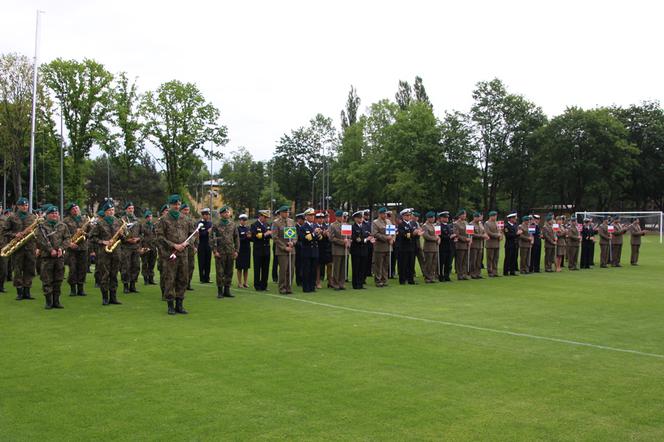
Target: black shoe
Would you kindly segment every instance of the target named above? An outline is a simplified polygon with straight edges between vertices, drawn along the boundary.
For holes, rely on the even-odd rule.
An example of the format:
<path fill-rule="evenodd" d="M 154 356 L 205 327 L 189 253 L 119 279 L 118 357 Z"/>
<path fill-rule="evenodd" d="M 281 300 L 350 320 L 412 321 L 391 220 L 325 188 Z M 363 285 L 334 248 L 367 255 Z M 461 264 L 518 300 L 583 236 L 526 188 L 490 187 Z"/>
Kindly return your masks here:
<path fill-rule="evenodd" d="M 233 296 L 230 291 L 230 287 L 229 286 L 225 286 L 227 287 L 224 287 L 224 292 L 223 296 L 229 298 L 234 298 L 234 294 Z"/>
<path fill-rule="evenodd" d="M 193 291 L 194 289 L 192 288 L 190 284 L 186 287 L 187 292 L 188 291 Z"/>
<path fill-rule="evenodd" d="M 87 296 L 87 295 L 84 290 L 84 284 L 78 284 L 78 288 L 77 292 L 78 296 Z"/>
<path fill-rule="evenodd" d="M 222 299 L 224 296 L 224 291 L 222 287 L 217 287 L 217 297 L 218 299 Z"/>
<path fill-rule="evenodd" d="M 53 308 L 53 296 L 51 295 L 45 295 L 45 309 L 49 310 Z"/>
<path fill-rule="evenodd" d="M 130 293 L 129 286 L 129 284 L 125 283 L 123 283 L 123 293 L 127 294 Z"/>
<path fill-rule="evenodd" d="M 175 315 L 176 313 L 176 311 L 174 307 L 174 301 L 170 300 L 167 301 L 168 307 L 168 315 Z"/>
<path fill-rule="evenodd" d="M 61 309 L 65 308 L 60 304 L 59 297 L 60 299 L 60 294 L 58 293 L 53 295 L 53 308 L 57 309 Z"/>
<path fill-rule="evenodd" d="M 115 305 L 119 305 L 123 304 L 121 302 L 117 300 L 116 291 L 112 289 L 111 288 L 110 295 L 110 302 L 108 303 Z"/>
<path fill-rule="evenodd" d="M 144 285 L 149 285 L 149 279 L 146 277 L 144 277 Z"/>
<path fill-rule="evenodd" d="M 150 277 L 149 282 L 150 285 L 156 285 L 158 284 L 154 282 L 154 277 Z"/>
<path fill-rule="evenodd" d="M 175 309 L 176 313 L 183 314 L 188 314 L 188 313 L 183 307 L 183 299 L 179 298 L 177 299 L 176 300 L 176 305 Z"/>
<path fill-rule="evenodd" d="M 18 301 L 23 300 L 23 288 L 21 287 L 17 287 L 17 297 L 15 299 Z"/>
<path fill-rule="evenodd" d="M 28 300 L 33 300 L 36 298 L 31 297 L 30 290 L 30 288 L 28 287 L 24 287 L 23 290 L 23 299 Z"/>
<path fill-rule="evenodd" d="M 100 288 L 100 286 L 98 282 L 95 282 L 94 288 Z"/>
<path fill-rule="evenodd" d="M 0 284 L 0 293 L 4 293 L 6 292 L 3 284 Z"/>
<path fill-rule="evenodd" d="M 132 293 L 138 293 L 137 289 L 136 288 L 135 282 L 130 282 L 130 286 L 129 291 Z"/>
<path fill-rule="evenodd" d="M 109 305 L 109 296 L 108 291 L 102 290 L 102 305 L 106 306 Z"/>
<path fill-rule="evenodd" d="M 70 284 L 70 292 L 69 296 L 72 297 L 76 296 L 78 295 L 77 286 L 76 284 Z"/>

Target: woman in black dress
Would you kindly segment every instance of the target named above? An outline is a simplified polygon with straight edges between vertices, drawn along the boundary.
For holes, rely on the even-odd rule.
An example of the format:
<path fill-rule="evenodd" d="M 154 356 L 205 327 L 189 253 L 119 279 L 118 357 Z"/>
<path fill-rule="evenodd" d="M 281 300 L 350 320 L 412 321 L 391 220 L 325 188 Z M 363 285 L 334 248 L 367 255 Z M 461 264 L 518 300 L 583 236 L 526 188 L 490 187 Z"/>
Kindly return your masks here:
<path fill-rule="evenodd" d="M 250 257 L 251 253 L 250 242 L 251 235 L 250 228 L 246 225 L 248 217 L 245 213 L 239 216 L 239 224 L 237 228 L 238 230 L 240 241 L 240 247 L 236 262 L 236 266 L 238 281 L 238 288 L 248 288 L 247 280 L 248 278 L 248 271 L 250 267 Z"/>

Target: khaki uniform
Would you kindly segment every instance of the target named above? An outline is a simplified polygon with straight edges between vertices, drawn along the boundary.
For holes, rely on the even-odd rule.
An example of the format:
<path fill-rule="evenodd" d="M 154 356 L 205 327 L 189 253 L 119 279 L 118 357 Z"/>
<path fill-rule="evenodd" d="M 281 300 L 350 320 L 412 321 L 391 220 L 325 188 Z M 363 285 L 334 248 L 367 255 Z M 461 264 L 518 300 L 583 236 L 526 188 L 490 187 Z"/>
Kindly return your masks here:
<path fill-rule="evenodd" d="M 371 229 L 371 234 L 376 240 L 373 246 L 373 260 L 372 258 L 374 280 L 377 286 L 386 286 L 389 278 L 389 256 L 392 246 L 389 242 L 393 235 L 386 235 L 386 226 L 393 223 L 388 219 L 383 220 L 379 217 L 372 222 Z"/>
<path fill-rule="evenodd" d="M 610 261 L 611 253 L 610 247 L 612 240 L 610 233 L 608 231 L 608 224 L 604 223 L 598 227 L 598 232 L 600 239 L 600 266 L 603 268 L 607 267 Z"/>
<path fill-rule="evenodd" d="M 579 230 L 576 224 L 572 223 L 567 230 L 567 250 L 568 270 L 577 270 L 578 260 L 578 254 L 580 247 L 581 242 L 581 238 Z"/>
<path fill-rule="evenodd" d="M 556 234 L 557 239 L 556 252 L 556 256 L 560 256 L 564 257 L 566 254 L 566 244 L 567 230 L 561 222 L 559 225 L 559 230 Z"/>
<path fill-rule="evenodd" d="M 216 283 L 218 288 L 227 287 L 231 286 L 233 274 L 233 266 L 236 254 L 239 253 L 240 243 L 239 235 L 236 224 L 232 221 L 222 219 L 220 222 L 213 226 L 209 240 L 211 249 L 215 257 Z M 189 229 L 193 231 L 190 225 Z"/>
<path fill-rule="evenodd" d="M 88 240 L 93 224 L 88 224 L 84 231 L 86 238 L 77 243 L 77 249 L 67 248 L 65 261 L 69 268 L 69 272 L 67 280 L 72 289 L 72 295 L 84 293 L 84 287 L 88 265 Z M 73 217 L 69 215 L 63 219 L 63 223 L 67 226 L 71 237 L 81 229 L 87 220 L 80 216 Z"/>
<path fill-rule="evenodd" d="M 635 221 L 628 229 L 630 233 L 630 239 L 631 251 L 630 262 L 633 266 L 638 264 L 639 253 L 641 244 L 641 237 L 647 233 L 642 230 L 639 223 Z"/>
<path fill-rule="evenodd" d="M 275 248 L 275 252 L 278 262 L 278 285 L 280 294 L 288 294 L 292 293 L 292 274 L 295 264 L 294 260 L 295 250 L 293 247 L 289 253 L 286 248 L 289 243 L 294 246 L 297 243 L 297 237 L 289 240 L 284 238 L 284 229 L 287 227 L 296 227 L 292 219 L 288 218 L 284 219 L 279 216 L 274 222 L 271 230 L 273 231 L 273 240 Z"/>
<path fill-rule="evenodd" d="M 470 255 L 470 276 L 474 279 L 478 279 L 481 277 L 482 255 L 484 248 L 484 242 L 485 228 L 479 221 L 470 223 L 474 226 L 474 232 L 472 236 L 473 240 L 471 244 Z"/>
<path fill-rule="evenodd" d="M 426 282 L 436 282 L 438 279 L 438 269 L 439 247 L 439 237 L 435 233 L 435 225 L 427 221 L 422 225 L 424 242 L 423 250 L 424 256 L 424 266 L 422 270 Z"/>
<path fill-rule="evenodd" d="M 125 236 L 120 245 L 121 269 L 121 276 L 122 280 L 125 285 L 134 285 L 137 281 L 140 270 L 140 259 L 139 250 L 141 246 L 141 240 L 134 244 L 127 242 L 132 238 L 141 238 L 141 224 L 137 217 L 131 215 L 125 215 L 123 218 L 127 224 L 132 226 L 127 228 Z"/>
<path fill-rule="evenodd" d="M 332 272 L 329 276 L 329 282 L 331 287 L 337 289 L 344 289 L 345 279 L 347 274 L 346 263 L 347 250 L 345 246 L 346 238 L 341 233 L 341 222 L 336 221 L 329 226 L 329 236 L 331 244 L 332 262 Z"/>
<path fill-rule="evenodd" d="M 69 240 L 71 236 L 67 225 L 62 222 L 58 222 L 46 221 L 38 227 L 35 236 L 38 246 L 41 252 L 42 262 L 40 273 L 44 294 L 47 300 L 47 306 L 55 304 L 59 305 L 59 299 L 61 287 L 64 276 L 65 256 L 55 257 L 51 256 L 51 251 L 61 249 L 64 254 L 70 244 Z"/>
<path fill-rule="evenodd" d="M 557 243 L 556 235 L 550 222 L 546 222 L 541 230 L 543 239 L 544 239 L 545 255 L 544 264 L 545 262 L 545 272 L 552 272 L 555 260 L 556 248 L 556 241 Z"/>
<path fill-rule="evenodd" d="M 36 258 L 35 254 L 36 248 L 36 243 L 34 237 L 27 242 L 11 256 L 11 261 L 13 269 L 13 285 L 18 288 L 30 288 L 35 275 L 36 265 Z M 36 220 L 36 216 L 32 214 L 22 214 L 18 212 L 9 216 L 5 223 L 5 237 L 7 241 L 11 241 L 18 233 L 24 230 L 28 227 Z"/>
<path fill-rule="evenodd" d="M 456 245 L 456 249 L 455 264 L 457 276 L 459 280 L 469 279 L 468 274 L 468 258 L 469 244 L 471 239 L 466 232 L 466 221 L 458 220 L 454 226 L 454 233 L 456 234 L 458 241 Z"/>
<path fill-rule="evenodd" d="M 532 238 L 528 231 L 529 222 L 523 222 L 518 228 L 523 232 L 518 236 L 519 248 L 519 272 L 522 274 L 527 274 L 529 271 L 529 265 L 530 253 L 532 245 Z"/>
<path fill-rule="evenodd" d="M 619 222 L 613 223 L 614 227 L 613 237 L 612 241 L 611 262 L 612 266 L 617 267 L 621 267 L 621 257 L 623 242 L 623 235 L 627 232 Z"/>
<path fill-rule="evenodd" d="M 498 268 L 500 244 L 502 238 L 502 234 L 498 226 L 496 221 L 489 220 L 484 224 L 485 232 L 490 238 L 486 241 L 487 269 L 488 275 L 492 277 L 498 276 Z"/>
<path fill-rule="evenodd" d="M 186 249 L 180 252 L 175 251 L 175 245 L 183 243 L 187 239 L 189 230 L 189 224 L 185 217 L 179 215 L 179 211 L 176 219 L 169 211 L 165 216 L 161 217 L 157 223 L 155 231 L 158 250 L 159 255 L 162 261 L 162 268 L 160 277 L 163 281 L 164 298 L 168 301 L 172 301 L 175 299 L 184 299 L 184 296 L 187 284 L 188 255 Z M 170 259 L 170 255 L 175 252 L 176 257 L 175 259 Z"/>

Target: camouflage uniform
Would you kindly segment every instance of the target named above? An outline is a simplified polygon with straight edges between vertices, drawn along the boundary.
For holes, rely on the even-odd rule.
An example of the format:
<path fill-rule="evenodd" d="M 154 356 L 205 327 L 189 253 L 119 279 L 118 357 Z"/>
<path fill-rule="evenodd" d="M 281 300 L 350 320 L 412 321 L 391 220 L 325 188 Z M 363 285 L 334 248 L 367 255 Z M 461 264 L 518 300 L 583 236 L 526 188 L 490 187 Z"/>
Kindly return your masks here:
<path fill-rule="evenodd" d="M 141 258 L 142 263 L 141 267 L 141 271 L 146 285 L 150 284 L 150 285 L 154 284 L 154 269 L 157 256 L 157 246 L 156 241 L 155 226 L 152 221 L 144 221 L 141 226 L 142 246 L 145 250 Z"/>
<path fill-rule="evenodd" d="M 36 243 L 33 237 L 27 242 L 11 256 L 11 260 L 14 273 L 13 279 L 13 283 L 18 292 L 17 300 L 24 299 L 33 299 L 30 295 L 30 288 L 35 275 L 36 265 Z M 33 223 L 36 219 L 35 215 L 21 212 L 17 212 L 9 216 L 5 223 L 5 236 L 7 241 L 11 241 L 17 234 L 25 229 Z"/>
<path fill-rule="evenodd" d="M 70 296 L 85 296 L 84 287 L 87 270 L 88 250 L 88 237 L 92 226 L 89 223 L 85 230 L 87 237 L 79 242 L 76 249 L 71 248 L 67 249 L 67 255 L 65 259 L 66 263 L 69 267 L 68 282 L 71 288 L 71 292 Z M 67 227 L 72 237 L 86 222 L 80 215 L 75 217 L 69 215 L 62 220 Z"/>
<path fill-rule="evenodd" d="M 198 246 L 198 237 L 194 237 L 191 241 L 191 245 L 187 248 L 188 262 L 188 269 L 187 290 L 193 290 L 191 287 L 191 282 L 193 275 L 195 264 L 195 256 Z M 188 216 L 186 218 L 189 223 L 189 227 L 188 236 L 196 230 L 197 223 L 192 217 Z"/>
<path fill-rule="evenodd" d="M 110 240 L 121 226 L 121 221 L 114 217 L 105 217 L 98 221 L 91 233 L 91 241 L 97 245 L 96 265 L 99 270 L 99 283 L 102 294 L 103 305 L 119 303 L 116 294 L 118 285 L 117 276 L 120 264 L 120 253 L 119 246 L 111 253 L 106 252 L 106 246 L 101 242 Z"/>
<path fill-rule="evenodd" d="M 132 238 L 141 238 L 141 224 L 137 218 L 133 215 L 127 214 L 123 218 L 129 227 L 127 228 L 125 237 L 124 237 L 120 246 L 121 266 L 121 276 L 123 283 L 125 293 L 132 292 L 136 292 L 135 284 L 138 278 L 140 270 L 140 260 L 139 249 L 141 246 L 141 242 L 131 243 L 127 241 Z"/>
<path fill-rule="evenodd" d="M 0 257 L 0 293 L 4 293 L 5 291 L 4 287 L 4 283 L 7 279 L 7 265 L 8 259 L 6 258 Z M 4 247 L 6 243 L 4 235 L 4 230 L 5 226 L 6 218 L 0 210 L 0 248 Z"/>
<path fill-rule="evenodd" d="M 59 301 L 61 286 L 64 276 L 65 259 L 64 254 L 70 243 L 70 234 L 68 226 L 62 222 L 49 220 L 38 227 L 35 235 L 36 241 L 41 252 L 42 259 L 42 263 L 40 271 L 40 276 L 46 301 L 46 308 L 62 308 Z M 51 256 L 52 251 L 57 252 L 59 248 L 64 253 L 60 256 Z"/>
<path fill-rule="evenodd" d="M 230 294 L 230 286 L 232 282 L 233 272 L 233 263 L 235 258 L 234 254 L 239 252 L 240 243 L 238 230 L 236 224 L 229 220 L 222 219 L 218 224 L 213 225 L 212 232 L 210 239 L 210 246 L 215 256 L 216 281 L 219 292 L 223 286 L 224 294 Z"/>
<path fill-rule="evenodd" d="M 179 303 L 184 299 L 184 295 L 187 284 L 188 258 L 188 254 L 186 250 L 176 253 L 176 259 L 169 259 L 170 255 L 175 251 L 175 245 L 182 243 L 187 239 L 190 226 L 186 218 L 179 215 L 179 212 L 172 211 L 159 219 L 156 226 L 156 241 L 162 267 L 161 276 L 165 298 L 171 303 L 177 299 Z"/>

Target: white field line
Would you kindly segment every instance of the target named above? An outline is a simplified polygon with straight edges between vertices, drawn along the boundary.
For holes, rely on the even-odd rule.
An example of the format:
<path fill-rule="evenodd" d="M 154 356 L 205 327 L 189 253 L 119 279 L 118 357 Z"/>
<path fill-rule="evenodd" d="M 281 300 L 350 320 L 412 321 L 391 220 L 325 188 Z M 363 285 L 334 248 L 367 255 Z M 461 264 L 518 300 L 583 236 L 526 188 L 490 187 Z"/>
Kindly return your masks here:
<path fill-rule="evenodd" d="M 466 324 L 417 317 L 395 313 L 361 309 L 318 302 L 297 298 L 265 293 L 263 295 L 282 300 L 299 302 L 319 306 L 358 313 L 402 319 L 442 325 L 492 333 L 559 343 L 576 346 L 586 347 L 614 352 L 634 354 L 636 355 L 664 359 L 664 355 L 659 354 L 590 343 L 572 340 L 550 337 L 490 328 Z"/>

